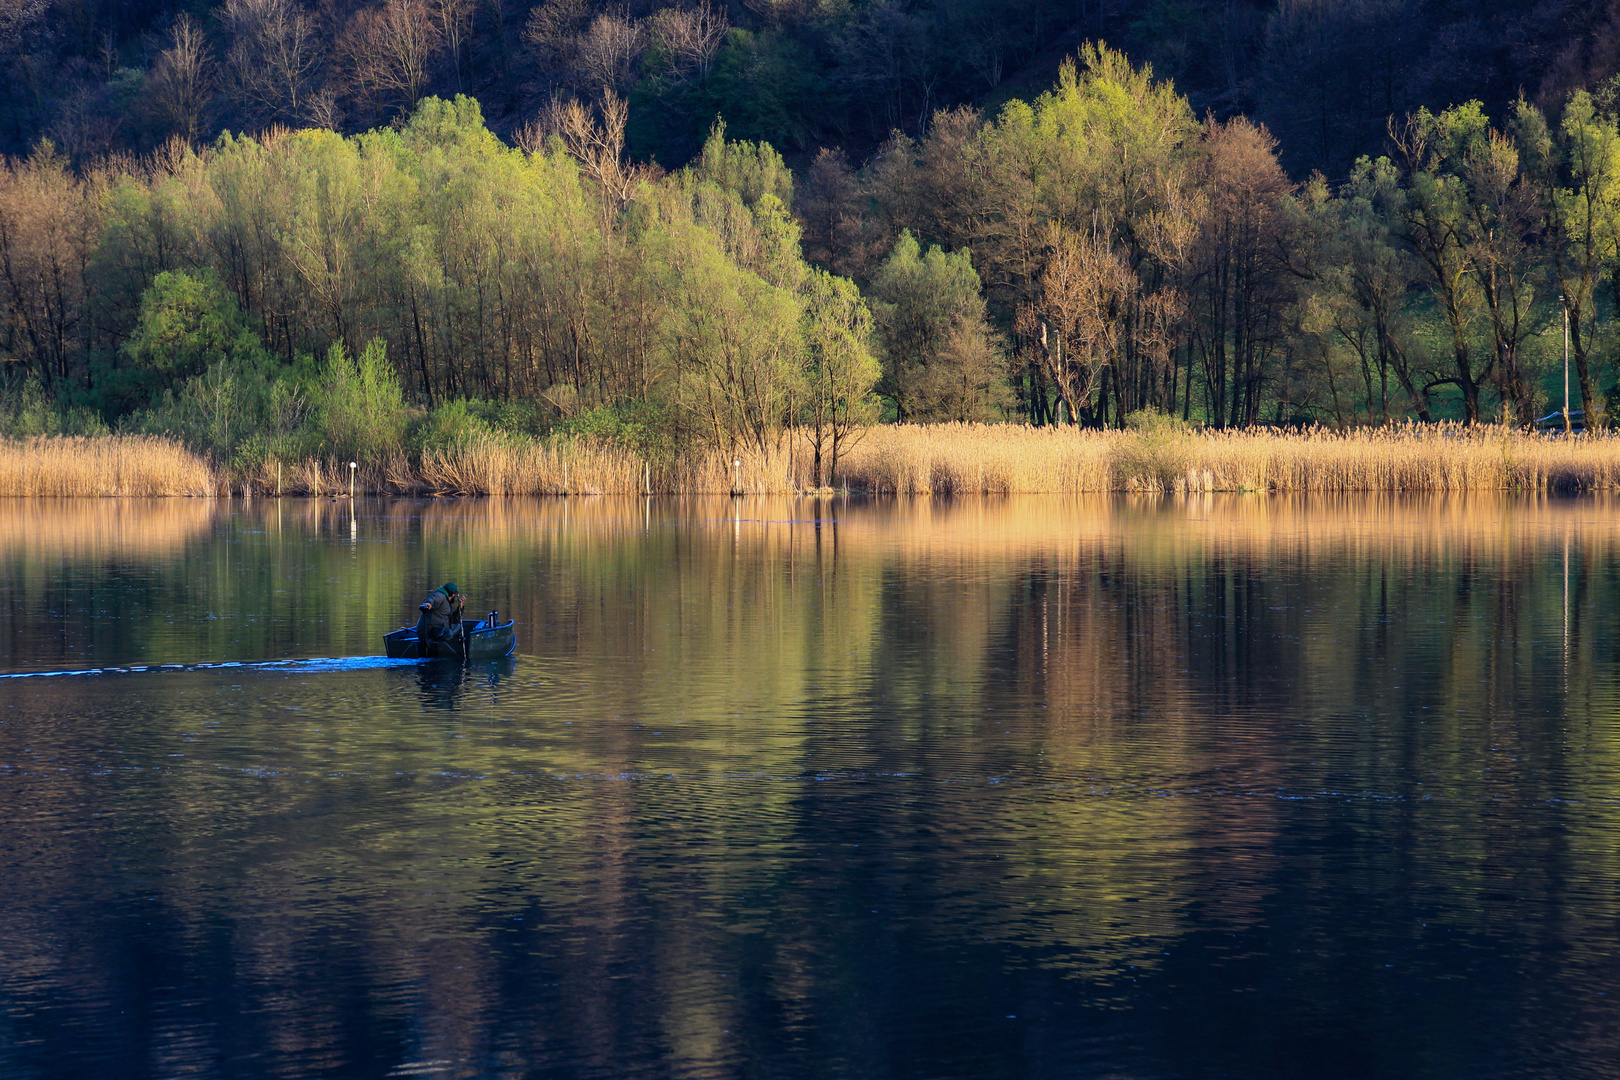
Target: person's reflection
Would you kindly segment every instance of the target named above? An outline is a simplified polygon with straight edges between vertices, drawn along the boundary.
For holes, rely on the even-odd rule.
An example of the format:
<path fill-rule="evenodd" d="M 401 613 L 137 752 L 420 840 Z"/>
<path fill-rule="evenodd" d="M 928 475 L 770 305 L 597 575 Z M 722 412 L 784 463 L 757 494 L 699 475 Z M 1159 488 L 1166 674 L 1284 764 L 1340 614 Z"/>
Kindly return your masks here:
<path fill-rule="evenodd" d="M 493 690 L 513 672 L 513 659 L 508 657 L 494 661 L 470 664 L 450 659 L 418 662 L 410 669 L 417 681 L 419 694 L 425 707 L 452 710 L 459 708 L 463 697 L 468 691 Z"/>

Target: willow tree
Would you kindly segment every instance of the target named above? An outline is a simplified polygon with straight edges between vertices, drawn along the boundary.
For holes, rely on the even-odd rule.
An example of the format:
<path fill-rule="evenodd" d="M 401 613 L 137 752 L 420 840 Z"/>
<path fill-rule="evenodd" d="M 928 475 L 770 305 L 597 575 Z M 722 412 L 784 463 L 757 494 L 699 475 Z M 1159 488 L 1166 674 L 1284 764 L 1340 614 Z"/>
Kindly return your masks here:
<path fill-rule="evenodd" d="M 1519 358 L 1520 346 L 1530 333 L 1533 284 L 1540 267 L 1527 237 L 1539 225 L 1533 190 L 1520 169 L 1519 153 L 1503 133 L 1494 128 L 1477 100 L 1435 114 L 1424 108 L 1391 128 L 1406 181 L 1389 207 L 1397 229 L 1426 269 L 1426 282 L 1444 319 L 1450 342 L 1453 363 L 1441 381 L 1454 383 L 1462 392 L 1467 422 L 1481 420 L 1480 389 L 1494 377 L 1502 396 L 1505 419 L 1529 420 L 1530 397 Z M 1487 322 L 1492 336 L 1491 356 L 1480 358 L 1473 351 L 1476 326 Z"/>
<path fill-rule="evenodd" d="M 732 454 L 745 450 L 763 455 L 777 449 L 793 404 L 800 394 L 801 308 L 798 296 L 729 261 L 716 237 L 697 224 L 672 229 L 671 242 L 683 253 L 675 256 L 672 307 L 668 328 L 668 354 L 678 373 L 677 402 L 689 419 L 694 434 L 713 449 Z"/>
<path fill-rule="evenodd" d="M 883 351 L 883 375 L 878 391 L 893 402 L 897 417 L 903 421 L 958 418 L 963 398 L 955 392 L 957 383 L 967 374 L 966 390 L 972 391 L 1005 374 L 998 364 L 992 371 L 969 373 L 962 370 L 965 362 L 981 368 L 990 333 L 980 281 L 966 249 L 950 253 L 933 244 L 925 252 L 912 233 L 904 232 L 870 282 L 873 311 Z"/>
<path fill-rule="evenodd" d="M 803 288 L 804 304 L 802 335 L 804 350 L 804 374 L 797 417 L 800 432 L 812 450 L 812 486 L 836 482 L 838 463 L 880 414 L 880 406 L 873 392 L 882 370 L 870 347 L 874 331 L 871 313 L 853 282 L 816 269 L 808 274 Z"/>
<path fill-rule="evenodd" d="M 1382 423 L 1391 422 L 1389 376 L 1396 377 L 1395 395 L 1404 394 L 1409 410 L 1425 423 L 1431 419 L 1430 384 L 1414 358 L 1408 334 L 1408 295 L 1419 273 L 1411 255 L 1392 233 L 1388 208 L 1391 201 L 1400 198 L 1399 175 L 1389 160 L 1360 159 L 1347 185 L 1333 198 L 1320 177 L 1307 186 L 1301 204 L 1306 227 L 1314 236 L 1309 248 L 1310 306 L 1319 326 L 1355 355 L 1362 374 L 1370 413 L 1375 405 Z"/>
<path fill-rule="evenodd" d="M 1589 93 L 1580 90 L 1570 97 L 1557 129 L 1550 128 L 1540 110 L 1520 100 L 1513 123 L 1514 137 L 1525 163 L 1525 169 L 1537 189 L 1546 221 L 1552 269 L 1568 315 L 1571 355 L 1574 360 L 1584 414 L 1589 426 L 1601 422 L 1596 405 L 1591 356 L 1597 319 L 1595 290 L 1620 253 L 1620 130 L 1613 115 L 1598 109 Z M 1612 276 L 1616 299 L 1620 301 L 1620 276 Z"/>

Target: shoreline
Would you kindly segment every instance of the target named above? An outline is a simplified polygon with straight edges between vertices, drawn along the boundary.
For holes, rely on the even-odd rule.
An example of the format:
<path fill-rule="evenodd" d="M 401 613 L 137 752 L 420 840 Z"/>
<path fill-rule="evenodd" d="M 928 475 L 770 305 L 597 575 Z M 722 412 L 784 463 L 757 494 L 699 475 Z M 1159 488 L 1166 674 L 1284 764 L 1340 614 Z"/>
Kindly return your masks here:
<path fill-rule="evenodd" d="M 1589 492 L 1620 490 L 1620 433 L 1544 434 L 1483 426 L 1421 425 L 1330 431 L 1096 430 L 1006 425 L 942 424 L 873 426 L 840 460 L 832 482 L 815 483 L 812 449 L 802 434 L 790 430 L 768 449 L 649 458 L 621 444 L 577 438 L 486 437 L 412 460 L 401 454 L 351 470 L 342 460 L 264 461 L 247 470 L 219 466 L 167 436 L 121 436 L 0 438 L 0 497 L 342 497 L 365 496 L 780 495 L 1052 495 L 1116 493 Z"/>

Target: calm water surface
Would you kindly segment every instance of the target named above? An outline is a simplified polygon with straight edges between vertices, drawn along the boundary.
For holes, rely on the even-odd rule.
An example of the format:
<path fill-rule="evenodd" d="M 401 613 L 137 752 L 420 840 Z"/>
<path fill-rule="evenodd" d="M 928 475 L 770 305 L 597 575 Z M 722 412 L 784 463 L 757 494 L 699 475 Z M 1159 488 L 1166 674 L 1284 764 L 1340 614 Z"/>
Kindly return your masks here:
<path fill-rule="evenodd" d="M 1620 1072 L 1620 511 L 1615 500 L 1231 499 L 360 502 L 12 501 L 0 507 L 0 674 L 0 754 L 0 1075 L 11 1077 L 1616 1077 Z M 379 640 L 445 579 L 519 621 L 519 655 L 488 667 L 381 662 Z"/>

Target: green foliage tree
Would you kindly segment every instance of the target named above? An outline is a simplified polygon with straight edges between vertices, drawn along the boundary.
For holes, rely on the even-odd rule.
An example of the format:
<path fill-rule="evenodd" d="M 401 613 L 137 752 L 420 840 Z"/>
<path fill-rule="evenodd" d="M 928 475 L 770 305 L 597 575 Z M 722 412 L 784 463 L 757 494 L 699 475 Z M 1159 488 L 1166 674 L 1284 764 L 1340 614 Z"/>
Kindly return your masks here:
<path fill-rule="evenodd" d="M 982 380 L 994 366 L 983 363 L 991 344 L 980 280 L 966 249 L 949 254 L 934 244 L 925 251 L 910 231 L 904 231 L 871 281 L 873 312 L 883 351 L 883 375 L 877 390 L 892 402 L 897 417 L 903 421 L 955 418 L 988 391 Z M 976 389 L 966 397 L 956 389 L 959 381 Z"/>
<path fill-rule="evenodd" d="M 425 99 L 390 128 L 356 135 L 317 129 L 223 136 L 201 149 L 177 144 L 141 163 L 78 172 L 48 150 L 0 175 L 0 345 L 34 374 L 48 398 L 95 401 L 109 418 L 178 430 L 222 454 L 256 414 L 262 452 L 318 451 L 320 378 L 275 374 L 338 343 L 349 357 L 382 340 L 402 401 L 435 409 L 460 401 L 489 424 L 593 423 L 667 449 L 685 437 L 719 449 L 777 445 L 784 423 L 825 413 L 810 403 L 831 342 L 860 337 L 847 285 L 832 286 L 805 263 L 804 251 L 866 288 L 881 395 L 906 419 L 997 419 L 1014 403 L 1025 419 L 1114 425 L 1144 408 L 1227 426 L 1316 417 L 1351 423 L 1506 412 L 1520 423 L 1547 390 L 1557 286 L 1570 301 L 1573 362 L 1594 420 L 1613 374 L 1608 349 L 1620 246 L 1613 191 L 1614 119 L 1607 96 L 1575 95 L 1555 125 L 1527 104 L 1497 127 L 1478 104 L 1413 115 L 1392 158 L 1363 161 L 1347 182 L 1291 184 L 1267 129 L 1240 117 L 1198 124 L 1186 97 L 1117 50 L 1093 44 L 1061 68 L 1049 92 L 986 115 L 970 107 L 923 113 L 858 173 L 830 152 L 800 176 L 727 105 L 736 140 L 705 111 L 690 166 L 671 173 L 628 156 L 623 99 L 576 100 L 502 143 L 473 98 Z M 703 5 L 616 22 L 651 43 L 622 75 L 634 94 L 665 79 L 691 104 L 714 90 L 738 49 L 801 36 L 799 8 L 776 4 L 771 27 Z M 899 50 L 885 64 L 827 77 L 829 92 L 869 86 L 883 112 L 927 108 L 934 52 Z M 860 41 L 900 44 L 919 12 L 886 3 L 860 15 Z M 983 73 L 1006 42 L 974 0 L 954 8 L 952 27 L 980 26 Z M 594 8 L 557 4 L 550 38 L 592 32 Z M 228 360 L 246 332 L 280 367 Z M 823 38 L 821 60 L 856 40 Z M 725 37 L 734 16 L 753 37 Z"/>
<path fill-rule="evenodd" d="M 1615 265 L 1620 241 L 1620 130 L 1613 115 L 1599 110 L 1590 94 L 1583 90 L 1571 95 L 1557 129 L 1550 128 L 1540 110 L 1522 100 L 1518 103 L 1513 126 L 1515 139 L 1540 198 L 1548 229 L 1547 243 L 1555 279 L 1568 315 L 1570 342 L 1586 424 L 1596 426 L 1604 421 L 1593 376 L 1591 353 L 1597 316 L 1596 291 L 1607 270 Z"/>
<path fill-rule="evenodd" d="M 674 285 L 676 301 L 668 333 L 669 355 L 678 373 L 677 398 L 698 439 L 730 455 L 744 449 L 762 453 L 775 449 L 800 392 L 801 306 L 796 294 L 728 261 L 716 241 L 691 227 L 671 237 L 689 252 L 677 265 Z"/>
<path fill-rule="evenodd" d="M 866 427 L 877 421 L 882 409 L 873 392 L 882 370 L 870 347 L 874 327 L 870 311 L 854 283 L 821 270 L 812 270 L 805 280 L 803 326 L 805 375 L 797 418 L 803 437 L 812 449 L 812 486 L 835 482 L 840 458 L 857 444 Z"/>
<path fill-rule="evenodd" d="M 203 374 L 212 366 L 224 365 L 244 371 L 255 371 L 269 361 L 266 352 L 233 300 L 211 269 L 194 274 L 181 271 L 160 272 L 142 298 L 138 322 L 122 349 L 127 364 L 104 374 L 99 385 L 103 412 L 117 417 L 147 404 L 165 389 Z"/>
<path fill-rule="evenodd" d="M 781 154 L 768 143 L 726 139 L 726 123 L 718 118 L 712 126 L 697 159 L 692 163 L 691 171 L 700 179 L 717 185 L 738 195 L 748 207 L 754 207 L 766 194 L 774 196 L 784 208 L 793 204 L 794 179 Z"/>
<path fill-rule="evenodd" d="M 1337 199 L 1331 196 L 1322 180 L 1308 186 L 1300 207 L 1312 234 L 1314 291 L 1308 299 L 1304 333 L 1329 339 L 1317 354 L 1326 362 L 1336 346 L 1352 351 L 1362 378 L 1367 410 L 1386 424 L 1391 421 L 1390 375 L 1395 376 L 1397 397 L 1404 393 L 1408 409 L 1425 423 L 1430 419 L 1429 384 L 1413 364 L 1407 301 L 1419 269 L 1392 233 L 1388 205 L 1400 197 L 1398 173 L 1388 159 L 1362 159 Z M 1329 373 L 1329 389 L 1338 423 L 1344 424 L 1345 410 Z"/>
<path fill-rule="evenodd" d="M 1452 367 L 1444 380 L 1456 384 L 1462 394 L 1466 421 L 1476 424 L 1481 418 L 1480 387 L 1496 364 L 1495 354 L 1480 361 L 1474 350 L 1474 331 L 1482 305 L 1469 254 L 1469 198 L 1466 180 L 1458 171 L 1464 157 L 1485 138 L 1489 125 L 1477 101 L 1435 116 L 1425 109 L 1407 119 L 1396 135 L 1406 182 L 1397 198 L 1388 203 L 1399 235 L 1410 246 L 1426 271 L 1426 283 L 1442 315 L 1452 354 Z"/>

